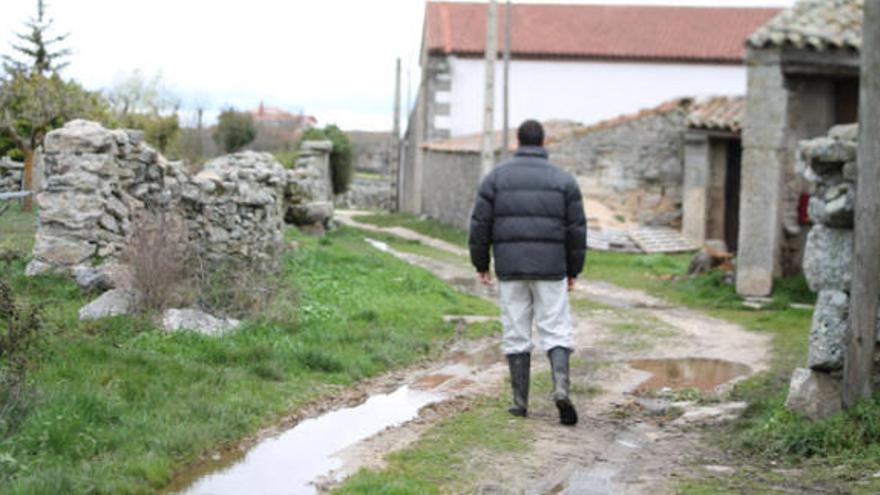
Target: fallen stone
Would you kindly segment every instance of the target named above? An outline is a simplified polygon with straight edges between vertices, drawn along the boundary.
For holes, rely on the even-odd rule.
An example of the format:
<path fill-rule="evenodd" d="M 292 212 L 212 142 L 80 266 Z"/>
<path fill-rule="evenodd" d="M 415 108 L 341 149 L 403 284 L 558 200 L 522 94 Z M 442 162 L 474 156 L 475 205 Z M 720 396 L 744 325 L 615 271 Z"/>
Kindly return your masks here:
<path fill-rule="evenodd" d="M 218 318 L 199 310 L 191 309 L 169 309 L 164 312 L 161 319 L 161 324 L 163 329 L 170 332 L 179 331 L 191 331 L 208 336 L 222 336 L 236 329 L 240 324 L 239 320 Z"/>
<path fill-rule="evenodd" d="M 842 229 L 836 229 L 817 224 L 811 230 L 808 236 L 803 263 L 804 272 L 811 290 L 818 292 L 825 290 L 833 290 L 848 291 L 850 287 L 852 266 L 854 234 L 852 230 Z"/>
<path fill-rule="evenodd" d="M 842 369 L 845 349 L 844 340 L 848 326 L 849 304 L 849 297 L 845 292 L 833 290 L 820 292 L 813 317 L 809 340 L 808 367 L 814 370 L 825 371 L 832 371 Z"/>
<path fill-rule="evenodd" d="M 813 420 L 820 420 L 832 416 L 841 410 L 840 382 L 827 373 L 803 368 L 797 368 L 792 375 L 789 392 L 786 402 L 786 408 L 791 411 L 799 413 Z"/>
<path fill-rule="evenodd" d="M 745 402 L 732 402 L 730 403 L 723 403 L 715 405 L 698 407 L 694 409 L 686 411 L 671 424 L 678 426 L 707 426 L 716 425 L 735 420 L 741 416 L 748 406 Z"/>
<path fill-rule="evenodd" d="M 107 317 L 117 316 L 130 314 L 133 310 L 135 295 L 131 291 L 123 289 L 114 289 L 106 292 L 90 303 L 80 309 L 79 314 L 80 321 L 94 320 Z"/>
<path fill-rule="evenodd" d="M 126 289 L 132 287 L 132 275 L 130 267 L 118 262 L 112 261 L 96 267 L 88 265 L 79 265 L 75 267 L 72 272 L 76 282 L 80 287 L 86 290 L 92 290 L 105 291 L 120 288 Z"/>

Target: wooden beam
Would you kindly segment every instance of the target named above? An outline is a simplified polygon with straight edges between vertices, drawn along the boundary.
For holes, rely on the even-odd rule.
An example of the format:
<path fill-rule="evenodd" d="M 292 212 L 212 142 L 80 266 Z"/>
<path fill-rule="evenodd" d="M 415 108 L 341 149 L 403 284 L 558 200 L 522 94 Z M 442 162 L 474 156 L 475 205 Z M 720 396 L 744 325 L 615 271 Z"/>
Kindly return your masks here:
<path fill-rule="evenodd" d="M 880 216 L 880 159 L 880 50 L 872 49 L 880 45 L 880 0 L 866 0 L 864 8 L 863 48 L 861 55 L 860 112 L 860 132 L 854 254 L 851 295 L 850 320 L 842 393 L 843 406 L 847 408 L 873 395 L 872 384 L 873 359 L 876 342 L 876 329 L 878 306 L 880 295 L 880 224 L 877 220 Z"/>

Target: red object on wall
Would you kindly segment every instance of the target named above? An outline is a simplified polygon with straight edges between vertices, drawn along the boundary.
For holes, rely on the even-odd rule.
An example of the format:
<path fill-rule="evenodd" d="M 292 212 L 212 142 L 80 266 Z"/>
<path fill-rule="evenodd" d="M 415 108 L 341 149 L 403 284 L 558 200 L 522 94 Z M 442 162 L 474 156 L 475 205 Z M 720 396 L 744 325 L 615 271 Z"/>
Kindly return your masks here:
<path fill-rule="evenodd" d="M 800 195 L 798 206 L 798 216 L 800 225 L 812 225 L 812 220 L 809 214 L 809 203 L 811 198 L 810 194 L 804 194 Z"/>

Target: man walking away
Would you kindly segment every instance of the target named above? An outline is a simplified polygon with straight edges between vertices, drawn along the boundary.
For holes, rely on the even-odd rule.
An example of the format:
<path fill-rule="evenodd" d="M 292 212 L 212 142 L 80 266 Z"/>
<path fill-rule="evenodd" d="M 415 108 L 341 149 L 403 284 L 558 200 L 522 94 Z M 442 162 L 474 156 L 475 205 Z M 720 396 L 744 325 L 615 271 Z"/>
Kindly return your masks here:
<path fill-rule="evenodd" d="M 543 147 L 544 131 L 540 123 L 529 119 L 518 128 L 519 147 L 514 156 L 491 171 L 481 183 L 471 217 L 469 243 L 471 259 L 483 284 L 490 284 L 490 247 L 495 259 L 495 269 L 498 279 L 503 331 L 502 349 L 509 362 L 513 394 L 513 406 L 509 411 L 513 416 L 527 416 L 532 343 L 531 330 L 534 321 L 542 347 L 550 359 L 554 389 L 552 397 L 559 411 L 561 424 L 572 425 L 577 424 L 577 414 L 569 398 L 569 359 L 573 349 L 572 323 L 568 294 L 574 287 L 576 278 L 583 269 L 586 247 L 586 223 L 581 192 L 575 179 L 568 173 L 551 164 Z"/>

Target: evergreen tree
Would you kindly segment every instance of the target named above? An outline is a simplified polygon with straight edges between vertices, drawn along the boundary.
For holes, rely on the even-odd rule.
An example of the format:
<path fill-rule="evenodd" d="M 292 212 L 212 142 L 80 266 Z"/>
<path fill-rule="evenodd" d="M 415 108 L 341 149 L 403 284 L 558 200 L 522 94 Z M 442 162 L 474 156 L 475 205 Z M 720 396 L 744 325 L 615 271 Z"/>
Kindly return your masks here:
<path fill-rule="evenodd" d="M 13 44 L 12 49 L 19 54 L 19 59 L 4 54 L 4 58 L 7 72 L 24 72 L 28 71 L 45 76 L 56 73 L 69 64 L 63 61 L 72 52 L 66 48 L 59 48 L 58 45 L 64 42 L 69 34 L 54 36 L 50 33 L 53 22 L 46 14 L 46 6 L 44 0 L 37 0 L 37 15 L 25 23 L 25 32 L 17 33 L 18 44 Z"/>

